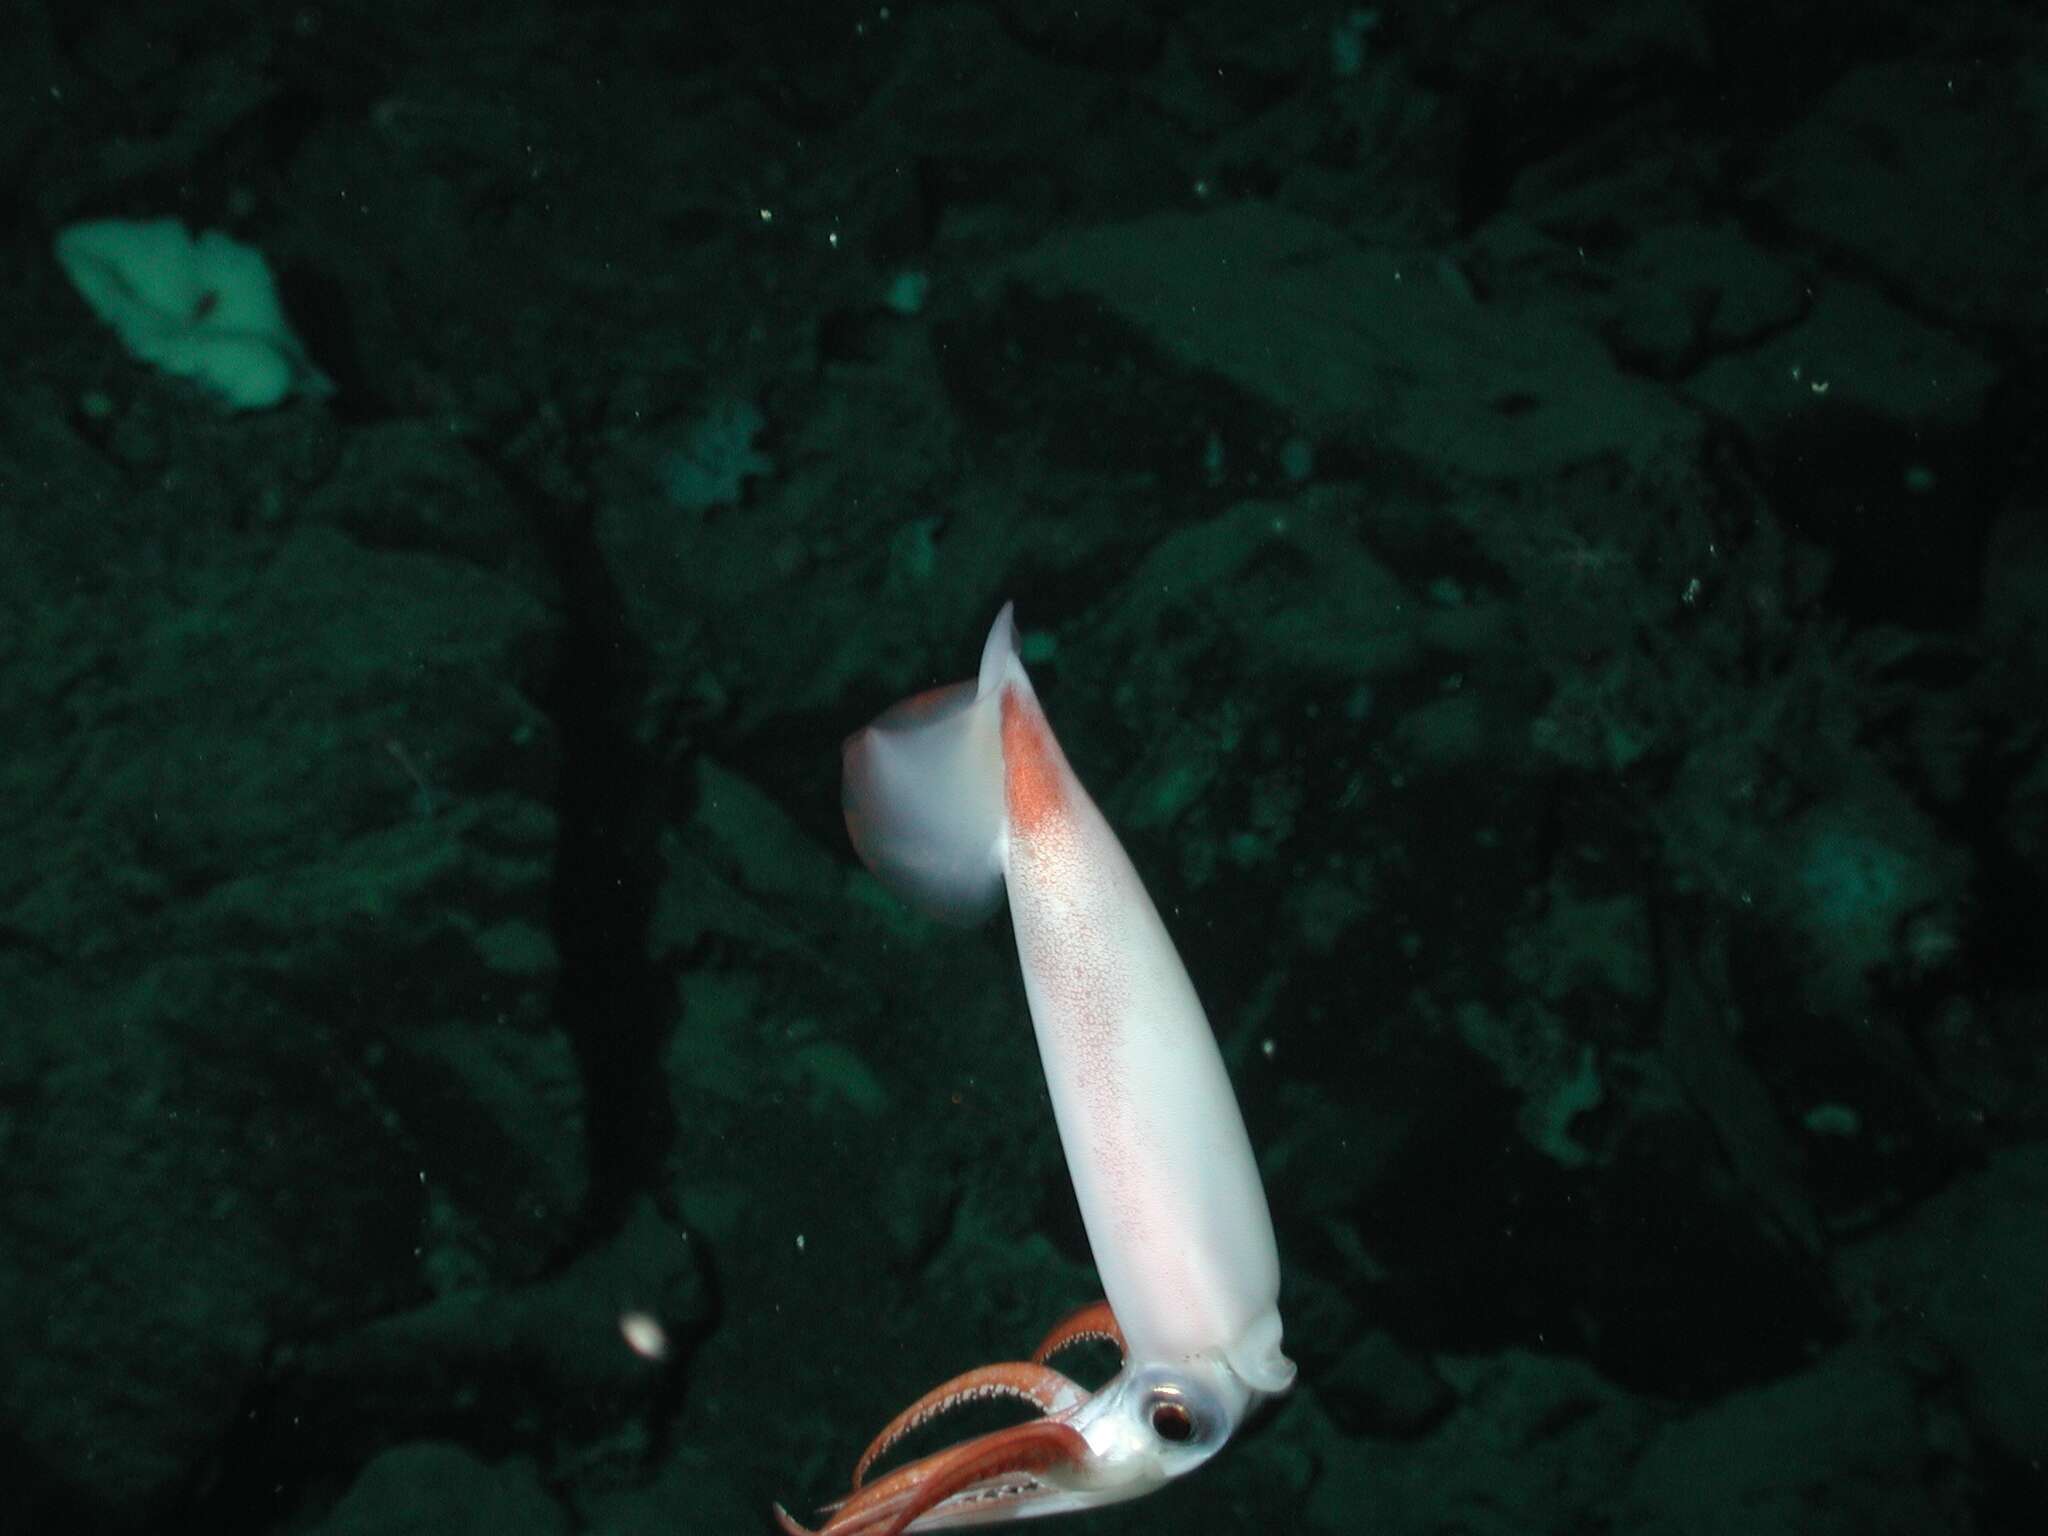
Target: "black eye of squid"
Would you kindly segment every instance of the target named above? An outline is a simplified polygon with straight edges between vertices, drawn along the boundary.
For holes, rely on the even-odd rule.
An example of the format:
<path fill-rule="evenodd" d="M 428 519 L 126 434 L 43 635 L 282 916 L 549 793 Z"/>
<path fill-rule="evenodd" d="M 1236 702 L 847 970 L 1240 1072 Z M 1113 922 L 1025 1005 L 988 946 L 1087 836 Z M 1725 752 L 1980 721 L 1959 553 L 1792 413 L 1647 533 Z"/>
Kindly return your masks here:
<path fill-rule="evenodd" d="M 1150 1420 L 1154 1433 L 1162 1440 L 1178 1445 L 1194 1439 L 1195 1425 L 1193 1416 L 1185 1404 L 1171 1399 L 1155 1401 L 1151 1409 Z"/>

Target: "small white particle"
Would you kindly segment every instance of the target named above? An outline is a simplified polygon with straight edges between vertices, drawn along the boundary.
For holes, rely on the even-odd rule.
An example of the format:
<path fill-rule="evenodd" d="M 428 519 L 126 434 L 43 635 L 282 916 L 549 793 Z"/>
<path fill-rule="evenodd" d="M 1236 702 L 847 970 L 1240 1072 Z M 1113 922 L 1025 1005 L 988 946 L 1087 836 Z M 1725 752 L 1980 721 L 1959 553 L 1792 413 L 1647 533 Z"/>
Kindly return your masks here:
<path fill-rule="evenodd" d="M 659 1321 L 650 1314 L 643 1311 L 630 1311 L 621 1315 L 618 1321 L 621 1335 L 628 1347 L 636 1354 L 650 1361 L 663 1361 L 669 1353 L 669 1340 Z"/>

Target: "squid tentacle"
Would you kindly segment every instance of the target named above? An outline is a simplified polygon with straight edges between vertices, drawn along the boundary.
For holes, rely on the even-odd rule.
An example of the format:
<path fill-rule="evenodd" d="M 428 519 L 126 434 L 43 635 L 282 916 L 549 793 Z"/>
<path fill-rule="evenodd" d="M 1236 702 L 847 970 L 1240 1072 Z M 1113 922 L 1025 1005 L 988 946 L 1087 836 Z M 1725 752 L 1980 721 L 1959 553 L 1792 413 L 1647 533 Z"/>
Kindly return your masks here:
<path fill-rule="evenodd" d="M 913 1432 L 949 1412 L 972 1403 L 1008 1398 L 1029 1404 L 1048 1416 L 1075 1408 L 1090 1395 L 1068 1377 L 1038 1361 L 996 1363 L 964 1372 L 931 1389 L 896 1415 L 871 1442 L 857 1462 L 852 1477 L 852 1488 L 860 1490 L 873 1463 Z"/>
<path fill-rule="evenodd" d="M 848 1497 L 815 1532 L 801 1525 L 778 1504 L 774 1512 L 786 1536 L 900 1536 L 913 1522 L 948 1499 L 971 1490 L 974 1485 L 1013 1474 L 1026 1474 L 1014 1492 L 1027 1490 L 1037 1473 L 1063 1464 L 1082 1464 L 1090 1454 L 1086 1441 L 1076 1430 L 1055 1420 L 1043 1419 L 982 1435 L 894 1471 Z M 999 1485 L 991 1495 L 1001 1497 L 1006 1489 Z"/>
<path fill-rule="evenodd" d="M 1093 1342 L 1109 1343 L 1117 1349 L 1121 1362 L 1128 1363 L 1128 1346 L 1112 1309 L 1106 1300 L 1099 1300 L 1075 1311 L 1053 1328 L 1032 1353 L 1032 1362 L 1041 1364 L 1054 1355 L 1078 1344 Z"/>

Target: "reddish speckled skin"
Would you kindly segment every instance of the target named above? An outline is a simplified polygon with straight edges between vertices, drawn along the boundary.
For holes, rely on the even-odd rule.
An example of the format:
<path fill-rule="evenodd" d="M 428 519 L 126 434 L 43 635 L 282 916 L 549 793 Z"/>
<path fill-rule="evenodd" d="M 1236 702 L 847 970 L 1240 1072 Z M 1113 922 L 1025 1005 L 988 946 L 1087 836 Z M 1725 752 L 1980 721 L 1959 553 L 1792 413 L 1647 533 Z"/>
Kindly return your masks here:
<path fill-rule="evenodd" d="M 1004 867 L 1023 975 L 1061 1135 L 1104 1287 L 1136 1357 L 1169 1359 L 1228 1349 L 1274 1306 L 1279 1276 L 1271 1226 L 1248 1139 L 1208 1023 L 1169 936 L 1124 849 L 1073 772 L 1020 668 L 1001 688 L 1001 736 L 1008 823 Z"/>

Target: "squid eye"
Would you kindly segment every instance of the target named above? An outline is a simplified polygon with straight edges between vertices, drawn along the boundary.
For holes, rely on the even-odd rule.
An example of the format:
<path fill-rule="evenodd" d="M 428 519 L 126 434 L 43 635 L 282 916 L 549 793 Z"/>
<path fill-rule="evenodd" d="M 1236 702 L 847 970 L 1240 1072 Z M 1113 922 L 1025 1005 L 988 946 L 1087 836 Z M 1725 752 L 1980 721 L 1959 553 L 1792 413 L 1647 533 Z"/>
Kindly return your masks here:
<path fill-rule="evenodd" d="M 1195 1437 L 1196 1427 L 1193 1415 L 1184 1403 L 1171 1399 L 1159 1399 L 1151 1406 L 1150 1421 L 1153 1431 L 1161 1440 L 1176 1444 L 1186 1443 Z"/>

